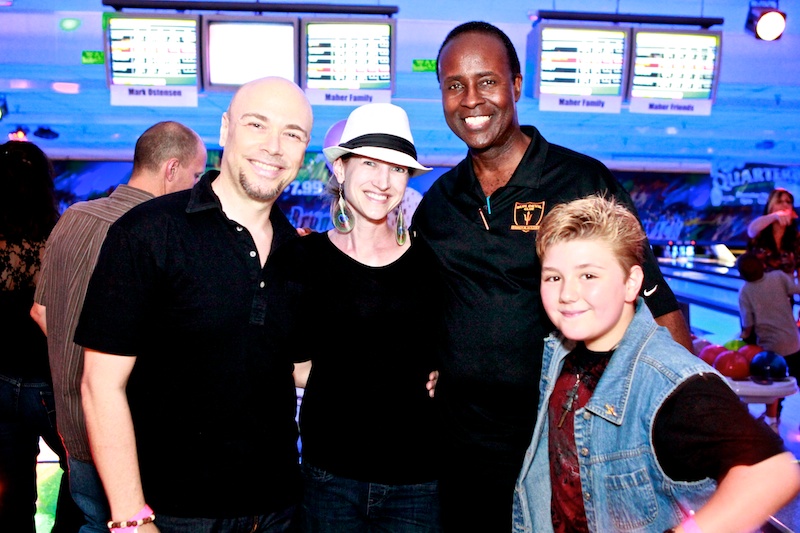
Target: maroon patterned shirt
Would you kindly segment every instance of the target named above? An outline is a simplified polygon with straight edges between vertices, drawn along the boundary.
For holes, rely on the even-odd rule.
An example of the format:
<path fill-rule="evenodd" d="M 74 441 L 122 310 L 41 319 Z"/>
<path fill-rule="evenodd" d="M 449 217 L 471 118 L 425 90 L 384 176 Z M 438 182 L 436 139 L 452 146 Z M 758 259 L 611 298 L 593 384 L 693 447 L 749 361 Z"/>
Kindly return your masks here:
<path fill-rule="evenodd" d="M 552 490 L 551 510 L 553 526 L 556 533 L 580 533 L 589 531 L 583 501 L 580 474 L 574 435 L 574 412 L 587 403 L 608 363 L 613 352 L 589 352 L 581 342 L 567 357 L 549 402 L 549 449 Z"/>

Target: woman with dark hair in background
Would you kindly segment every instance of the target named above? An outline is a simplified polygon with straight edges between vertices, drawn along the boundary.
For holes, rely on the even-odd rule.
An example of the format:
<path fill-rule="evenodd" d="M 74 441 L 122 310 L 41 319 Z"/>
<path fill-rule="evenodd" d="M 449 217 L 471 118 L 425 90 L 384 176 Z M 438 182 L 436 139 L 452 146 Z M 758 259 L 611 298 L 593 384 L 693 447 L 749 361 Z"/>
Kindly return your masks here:
<path fill-rule="evenodd" d="M 764 264 L 764 272 L 781 270 L 788 274 L 796 284 L 800 265 L 800 240 L 797 223 L 798 216 L 794 208 L 794 197 L 787 189 L 777 187 L 769 194 L 763 215 L 756 218 L 748 225 L 748 250 L 754 253 Z M 768 424 L 777 431 L 784 402 L 780 399 L 767 406 L 764 416 Z M 800 352 L 787 354 L 781 353 L 786 357 L 790 376 L 800 376 L 800 369 L 797 362 L 800 358 Z M 761 345 L 761 341 L 757 336 L 753 339 L 754 331 L 758 329 L 753 325 L 752 334 L 748 341 Z M 800 319 L 796 323 L 800 327 Z"/>
<path fill-rule="evenodd" d="M 789 191 L 783 188 L 776 188 L 770 193 L 762 216 L 755 218 L 748 226 L 747 232 L 750 239 L 747 250 L 753 250 L 764 262 L 766 271 L 781 269 L 791 276 L 795 276 L 800 255 L 800 242 L 796 221 L 798 216 L 793 207 L 794 197 Z"/>
<path fill-rule="evenodd" d="M 34 533 L 37 495 L 36 470 L 40 436 L 59 457 L 62 469 L 66 469 L 65 452 L 56 428 L 53 394 L 45 336 L 29 315 L 45 242 L 59 216 L 54 195 L 53 167 L 46 155 L 35 144 L 19 141 L 10 141 L 0 146 L 0 229 L 0 337 L 4 342 L 0 363 L 0 532 Z M 52 532 L 76 532 L 81 524 L 81 516 L 71 498 L 63 475 L 59 495 L 56 524 Z"/>

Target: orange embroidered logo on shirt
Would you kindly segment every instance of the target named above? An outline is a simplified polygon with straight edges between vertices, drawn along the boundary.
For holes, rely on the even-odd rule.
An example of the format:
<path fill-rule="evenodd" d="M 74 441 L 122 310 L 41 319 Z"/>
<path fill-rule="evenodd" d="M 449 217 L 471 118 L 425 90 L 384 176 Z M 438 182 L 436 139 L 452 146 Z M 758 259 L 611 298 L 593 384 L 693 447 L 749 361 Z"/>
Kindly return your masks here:
<path fill-rule="evenodd" d="M 545 201 L 539 202 L 516 202 L 514 209 L 514 223 L 511 227 L 511 230 L 518 230 L 526 232 L 538 230 L 544 215 Z"/>

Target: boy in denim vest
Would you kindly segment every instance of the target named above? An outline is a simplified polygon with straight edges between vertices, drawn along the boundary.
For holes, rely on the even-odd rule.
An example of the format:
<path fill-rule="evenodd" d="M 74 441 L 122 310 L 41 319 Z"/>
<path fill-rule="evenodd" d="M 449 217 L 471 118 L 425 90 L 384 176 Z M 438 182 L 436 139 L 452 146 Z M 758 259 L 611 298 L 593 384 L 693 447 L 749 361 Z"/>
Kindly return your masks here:
<path fill-rule="evenodd" d="M 755 420 L 719 373 L 674 341 L 667 330 L 658 326 L 638 295 L 643 277 L 641 265 L 646 238 L 640 223 L 628 210 L 613 201 L 593 196 L 556 206 L 544 219 L 537 236 L 537 253 L 542 261 L 541 292 L 544 309 L 557 330 L 545 340 L 538 420 L 514 494 L 514 530 L 531 532 L 602 531 L 703 533 L 753 531 L 800 492 L 800 469 L 781 441 L 766 425 Z"/>

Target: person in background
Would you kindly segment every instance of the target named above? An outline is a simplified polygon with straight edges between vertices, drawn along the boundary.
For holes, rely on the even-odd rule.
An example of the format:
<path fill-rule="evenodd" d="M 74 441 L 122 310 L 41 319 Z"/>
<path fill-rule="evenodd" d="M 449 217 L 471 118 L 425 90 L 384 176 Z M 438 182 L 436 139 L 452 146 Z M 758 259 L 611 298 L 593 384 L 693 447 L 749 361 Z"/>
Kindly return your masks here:
<path fill-rule="evenodd" d="M 439 316 L 434 257 L 410 239 L 401 213 L 392 227 L 387 222 L 388 215 L 401 203 L 409 178 L 432 170 L 418 163 L 407 115 L 402 108 L 385 102 L 360 106 L 350 113 L 339 143 L 323 150 L 334 171 L 329 183 L 334 229 L 295 240 L 276 252 L 265 273 L 269 284 L 267 331 L 275 334 L 272 341 L 281 354 L 303 353 L 295 371 L 299 386 L 305 386 L 299 420 L 302 443 L 304 494 L 302 506 L 303 530 L 309 533 L 349 533 L 379 531 L 430 533 L 440 531 L 437 483 L 437 428 L 434 405 L 425 387 L 430 372 L 435 369 L 435 348 L 430 342 Z M 307 342 L 309 311 L 320 309 L 332 316 L 314 326 L 318 342 Z"/>
<path fill-rule="evenodd" d="M 150 126 L 137 140 L 133 157 L 133 169 L 127 184 L 121 184 L 107 197 L 74 204 L 65 211 L 47 241 L 40 277 L 30 314 L 47 336 L 50 364 L 52 372 L 59 431 L 67 452 L 71 494 L 87 519 L 80 533 L 106 533 L 109 509 L 106 497 L 91 456 L 81 402 L 80 385 L 83 372 L 83 348 L 72 341 L 87 286 L 109 226 L 131 208 L 153 198 L 192 187 L 206 168 L 207 152 L 201 138 L 191 129 L 177 122 L 166 121 Z"/>
<path fill-rule="evenodd" d="M 58 457 L 62 471 L 67 472 L 66 454 L 58 434 L 46 339 L 28 313 L 39 278 L 42 252 L 47 238 L 59 218 L 54 191 L 54 171 L 50 160 L 38 146 L 30 142 L 8 141 L 0 146 L 0 285 L 0 335 L 6 341 L 0 361 L 0 532 L 34 533 L 37 496 L 37 464 L 41 438 Z M 65 474 L 61 477 L 53 532 L 77 532 L 82 522 L 81 515 L 69 493 L 68 479 Z"/>
<path fill-rule="evenodd" d="M 639 294 L 644 279 L 643 256 L 647 245 L 645 233 L 635 215 L 618 203 L 594 196 L 555 206 L 542 220 L 535 248 L 541 261 L 541 295 L 544 309 L 557 330 L 545 340 L 537 421 L 515 491 L 514 531 L 530 533 L 601 531 L 703 533 L 752 532 L 800 492 L 800 469 L 792 453 L 785 450 L 781 439 L 751 415 L 722 375 L 673 340 L 666 329 L 658 326 Z"/>
<path fill-rule="evenodd" d="M 266 285 L 262 273 L 272 251 L 299 235 L 284 214 L 273 204 L 302 167 L 313 124 L 312 108 L 300 87 L 284 78 L 268 77 L 248 82 L 238 89 L 222 117 L 219 140 L 223 150 L 219 171 L 208 171 L 191 190 L 161 196 L 132 208 L 110 227 L 91 278 L 73 340 L 85 348 L 81 392 L 91 452 L 110 504 L 112 533 L 133 522 L 141 533 L 179 533 L 290 532 L 301 490 L 297 445 L 296 404 L 292 358 L 265 353 Z"/>
<path fill-rule="evenodd" d="M 798 235 L 797 220 L 798 216 L 793 206 L 794 197 L 788 190 L 779 187 L 770 192 L 763 214 L 750 222 L 747 229 L 747 233 L 750 240 L 747 248 L 761 257 L 765 265 L 765 271 L 782 270 L 793 277 L 796 277 L 800 261 L 800 239 Z"/>
<path fill-rule="evenodd" d="M 754 335 L 756 344 L 766 350 L 772 351 L 785 358 L 790 375 L 800 378 L 800 332 L 793 317 L 792 300 L 796 294 L 800 294 L 800 286 L 793 277 L 780 269 L 765 272 L 765 266 L 762 258 L 754 251 L 748 251 L 739 256 L 736 263 L 740 276 L 746 281 L 739 289 L 739 309 L 742 328 L 741 339 L 749 339 Z M 764 414 L 764 421 L 777 433 L 779 429 L 783 397 L 768 405 Z"/>
<path fill-rule="evenodd" d="M 510 530 L 513 487 L 534 427 L 543 339 L 552 327 L 541 305 L 539 293 L 539 262 L 533 249 L 541 217 L 557 204 L 597 192 L 616 197 L 634 211 L 629 194 L 600 161 L 547 142 L 535 127 L 519 125 L 516 106 L 523 86 L 519 58 L 508 36 L 490 23 L 473 21 L 455 27 L 446 37 L 438 53 L 437 66 L 444 116 L 449 127 L 468 147 L 468 157 L 432 184 L 415 212 L 411 230 L 436 253 L 445 286 L 444 300 L 446 324 L 436 396 L 444 433 L 444 450 L 440 486 L 444 530 L 502 532 Z M 649 249 L 644 264 L 645 280 L 642 295 L 659 323 L 668 327 L 677 341 L 691 348 L 691 336 L 677 300 L 661 274 L 657 261 Z"/>

